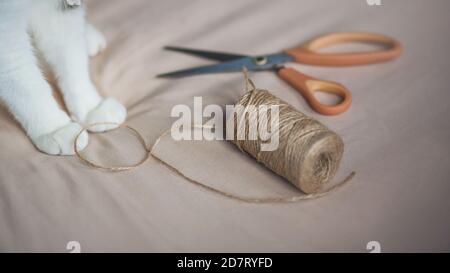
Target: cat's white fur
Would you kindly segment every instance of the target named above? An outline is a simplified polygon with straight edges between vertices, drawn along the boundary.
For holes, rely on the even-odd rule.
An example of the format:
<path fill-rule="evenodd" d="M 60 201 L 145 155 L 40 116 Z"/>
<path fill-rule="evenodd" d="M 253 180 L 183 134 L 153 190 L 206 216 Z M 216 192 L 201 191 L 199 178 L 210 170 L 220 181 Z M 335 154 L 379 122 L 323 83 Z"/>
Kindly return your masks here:
<path fill-rule="evenodd" d="M 0 98 L 21 125 L 37 148 L 46 153 L 54 155 L 70 155 L 74 153 L 73 143 L 75 137 L 83 126 L 100 122 L 123 123 L 126 117 L 126 108 L 113 98 L 101 98 L 90 78 L 88 64 L 88 55 L 94 55 L 105 48 L 106 41 L 102 34 L 86 21 L 83 7 L 61 10 L 62 0 L 0 0 Z M 56 79 L 61 91 L 70 116 L 62 110 L 52 95 L 52 90 L 45 78 L 37 60 L 36 54 L 40 54 L 49 66 Z M 79 137 L 78 148 L 82 149 L 88 144 L 88 134 L 84 133 Z M 114 128 L 113 124 L 94 126 L 91 131 L 100 132 Z"/>

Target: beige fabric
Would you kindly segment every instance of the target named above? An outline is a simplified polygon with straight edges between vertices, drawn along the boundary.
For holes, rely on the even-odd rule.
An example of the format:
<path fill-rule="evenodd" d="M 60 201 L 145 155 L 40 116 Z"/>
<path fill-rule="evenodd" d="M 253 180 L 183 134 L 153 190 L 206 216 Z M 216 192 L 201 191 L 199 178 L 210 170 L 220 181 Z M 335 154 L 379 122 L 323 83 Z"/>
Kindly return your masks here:
<path fill-rule="evenodd" d="M 448 86 L 450 37 L 448 33 L 450 4 L 447 0 L 383 1 L 383 7 L 371 7 L 363 0 L 335 1 L 331 0 L 309 1 L 290 0 L 262 1 L 97 0 L 88 2 L 90 18 L 107 35 L 110 45 L 106 52 L 93 61 L 93 73 L 104 94 L 116 97 L 126 105 L 129 111 L 128 124 L 138 129 L 150 144 L 171 125 L 170 110 L 177 103 L 193 104 L 193 96 L 203 96 L 204 102 L 222 105 L 234 103 L 242 94 L 243 82 L 241 73 L 195 77 L 178 80 L 154 79 L 157 73 L 208 63 L 203 60 L 161 50 L 164 45 L 178 45 L 235 52 L 261 54 L 293 46 L 316 35 L 334 31 L 372 31 L 394 36 L 404 43 L 406 50 L 402 58 L 394 63 L 348 68 L 322 68 L 297 65 L 293 66 L 315 76 L 341 82 L 353 92 L 354 102 L 349 112 L 337 117 L 325 117 L 313 113 L 302 98 L 273 73 L 265 72 L 251 75 L 258 87 L 268 89 L 303 112 L 318 119 L 341 136 L 346 145 L 343 163 L 335 179 L 341 179 L 354 169 L 358 174 L 348 186 L 323 199 L 293 204 L 263 205 L 241 203 L 212 194 L 190 184 L 153 160 L 136 170 L 122 173 L 110 173 L 89 169 L 74 157 L 53 157 L 38 153 L 4 108 L 0 108 L 0 251 L 65 251 L 66 243 L 73 240 L 81 242 L 82 251 L 364 251 L 368 241 L 380 241 L 383 251 L 450 251 L 450 185 L 449 181 L 450 151 L 450 94 Z M 291 185 L 240 153 L 231 143 L 177 143 L 165 138 L 157 150 L 159 155 L 191 176 L 223 189 L 249 196 L 282 196 L 297 193 Z M 142 158 L 139 142 L 124 132 L 92 136 L 88 154 L 93 159 L 112 161 L 126 150 L 132 150 L 118 161 L 125 163 Z"/>

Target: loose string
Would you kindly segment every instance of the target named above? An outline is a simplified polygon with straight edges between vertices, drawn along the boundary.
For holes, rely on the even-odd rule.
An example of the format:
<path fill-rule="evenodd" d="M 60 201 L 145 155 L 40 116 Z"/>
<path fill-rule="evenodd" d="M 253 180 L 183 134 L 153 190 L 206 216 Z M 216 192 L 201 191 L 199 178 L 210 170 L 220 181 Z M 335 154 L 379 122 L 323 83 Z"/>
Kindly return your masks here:
<path fill-rule="evenodd" d="M 120 124 L 111 122 L 101 122 L 99 123 L 95 123 L 85 127 L 78 133 L 74 141 L 74 145 L 73 145 L 76 156 L 84 163 L 89 166 L 95 168 L 106 171 L 117 172 L 126 171 L 134 169 L 142 165 L 149 159 L 151 155 L 151 151 L 147 147 L 144 137 L 135 129 L 130 126 L 124 124 Z M 103 166 L 99 164 L 93 162 L 87 159 L 82 155 L 78 149 L 78 140 L 81 134 L 87 130 L 94 127 L 100 125 L 109 125 L 116 126 L 118 128 L 125 128 L 132 132 L 137 138 L 146 151 L 146 156 L 137 163 L 127 166 Z"/>
<path fill-rule="evenodd" d="M 182 171 L 157 156 L 154 152 L 160 141 L 167 135 L 173 131 L 173 129 L 167 130 L 161 134 L 150 149 L 148 147 L 143 136 L 139 132 L 139 131 L 128 125 L 118 124 L 116 123 L 107 122 L 92 124 L 83 128 L 76 137 L 74 141 L 74 148 L 76 156 L 84 163 L 90 167 L 106 171 L 119 172 L 132 170 L 142 165 L 151 157 L 161 164 L 163 165 L 192 184 L 200 187 L 210 192 L 229 198 L 247 203 L 291 203 L 319 198 L 327 195 L 341 188 L 345 185 L 355 176 L 355 172 L 351 172 L 347 177 L 335 185 L 323 191 L 310 194 L 305 194 L 289 197 L 252 198 L 250 197 L 245 197 L 217 189 L 185 175 Z M 80 135 L 85 131 L 97 125 L 114 125 L 118 128 L 123 128 L 127 129 L 133 133 L 144 147 L 146 152 L 146 156 L 137 163 L 127 166 L 103 166 L 92 161 L 84 157 L 80 152 L 77 145 Z M 202 125 L 195 125 L 190 129 L 202 129 L 206 128 L 210 129 L 213 127 Z"/>

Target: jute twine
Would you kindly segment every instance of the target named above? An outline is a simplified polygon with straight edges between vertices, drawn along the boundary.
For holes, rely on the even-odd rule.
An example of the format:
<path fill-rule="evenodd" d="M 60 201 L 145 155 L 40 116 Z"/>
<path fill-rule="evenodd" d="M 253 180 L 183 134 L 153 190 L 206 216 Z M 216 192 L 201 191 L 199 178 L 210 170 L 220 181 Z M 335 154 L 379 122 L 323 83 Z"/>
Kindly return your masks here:
<path fill-rule="evenodd" d="M 340 137 L 319 122 L 294 109 L 293 107 L 264 90 L 258 90 L 245 72 L 246 84 L 246 92 L 236 104 L 245 106 L 239 109 L 249 110 L 248 105 L 279 105 L 279 148 L 273 151 L 261 151 L 261 140 L 237 140 L 236 135 L 238 130 L 245 130 L 249 122 L 258 122 L 247 118 L 253 115 L 237 115 L 227 122 L 235 122 L 235 138 L 232 142 L 243 152 L 251 156 L 279 175 L 285 178 L 306 194 L 288 197 L 258 198 L 252 198 L 244 197 L 217 189 L 187 176 L 181 171 L 159 157 L 153 152 L 163 137 L 171 133 L 172 128 L 164 132 L 149 149 L 144 139 L 138 131 L 130 126 L 111 123 L 96 123 L 83 128 L 76 137 L 74 143 L 74 149 L 77 156 L 81 161 L 91 167 L 103 170 L 116 172 L 134 169 L 143 164 L 151 157 L 169 169 L 189 182 L 211 192 L 233 199 L 249 203 L 285 203 L 318 198 L 326 195 L 342 187 L 354 177 L 355 173 L 351 173 L 342 181 L 325 189 L 325 185 L 334 177 L 343 154 L 344 145 Z M 78 151 L 77 144 L 80 135 L 85 131 L 95 126 L 108 124 L 128 129 L 136 136 L 145 149 L 147 155 L 137 163 L 129 166 L 102 166 L 87 159 Z M 191 128 L 208 128 L 204 125 L 195 125 Z M 244 117 L 238 120 L 239 116 Z"/>
<path fill-rule="evenodd" d="M 307 116 L 265 90 L 256 89 L 254 83 L 248 78 L 248 74 L 244 72 L 247 85 L 247 91 L 236 104 L 244 107 L 236 107 L 236 115 L 227 122 L 235 122 L 234 130 L 235 130 L 232 142 L 242 151 L 244 151 L 276 173 L 284 177 L 295 186 L 306 193 L 314 193 L 320 191 L 334 176 L 339 166 L 344 150 L 344 144 L 340 137 L 315 119 Z M 279 122 L 277 130 L 279 137 L 279 147 L 274 151 L 261 151 L 262 140 L 250 140 L 249 131 L 250 124 L 258 124 L 258 114 L 251 111 L 258 111 L 258 107 L 263 105 L 268 107 L 277 106 L 279 110 Z M 245 132 L 244 140 L 238 140 L 238 132 Z"/>

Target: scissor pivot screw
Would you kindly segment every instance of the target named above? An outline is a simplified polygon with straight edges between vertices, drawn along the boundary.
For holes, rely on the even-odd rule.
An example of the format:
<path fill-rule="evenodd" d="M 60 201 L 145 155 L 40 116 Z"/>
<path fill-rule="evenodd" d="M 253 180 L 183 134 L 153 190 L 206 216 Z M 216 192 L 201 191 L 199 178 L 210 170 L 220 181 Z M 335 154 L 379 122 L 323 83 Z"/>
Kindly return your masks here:
<path fill-rule="evenodd" d="M 261 66 L 267 64 L 268 60 L 267 57 L 263 56 L 257 56 L 259 57 L 255 57 L 253 60 L 253 62 L 256 66 L 257 65 Z"/>

